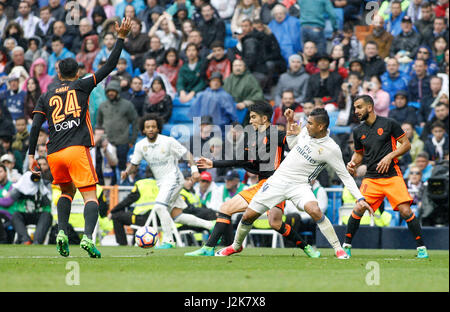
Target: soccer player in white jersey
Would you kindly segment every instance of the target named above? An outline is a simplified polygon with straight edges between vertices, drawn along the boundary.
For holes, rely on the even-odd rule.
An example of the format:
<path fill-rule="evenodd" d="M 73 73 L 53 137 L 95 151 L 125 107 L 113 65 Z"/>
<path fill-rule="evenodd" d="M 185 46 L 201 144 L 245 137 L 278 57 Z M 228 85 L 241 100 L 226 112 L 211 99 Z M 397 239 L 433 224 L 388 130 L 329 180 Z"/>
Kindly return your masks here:
<path fill-rule="evenodd" d="M 211 230 L 215 224 L 211 221 L 202 219 L 190 214 L 183 213 L 183 209 L 187 208 L 187 205 L 179 194 L 183 187 L 184 177 L 178 166 L 178 161 L 186 154 L 191 169 L 193 181 L 198 181 L 200 177 L 191 153 L 175 139 L 161 134 L 163 123 L 162 119 L 155 114 L 147 114 L 140 121 L 140 129 L 146 137 L 137 143 L 129 165 L 125 170 L 121 172 L 121 179 L 125 179 L 130 173 L 136 172 L 141 161 L 146 160 L 158 185 L 159 191 L 153 208 L 157 214 L 161 222 L 162 231 L 164 233 L 161 245 L 156 248 L 161 249 L 166 249 L 175 247 L 171 225 L 171 218 L 179 223 L 195 227 L 199 227 Z"/>
<path fill-rule="evenodd" d="M 329 136 L 329 118 L 325 109 L 317 108 L 312 111 L 307 120 L 307 125 L 300 132 L 300 127 L 294 122 L 292 109 L 286 110 L 285 115 L 288 122 L 287 127 L 287 142 L 291 150 L 275 172 L 266 182 L 251 201 L 238 226 L 233 244 L 217 252 L 216 256 L 228 256 L 242 251 L 242 243 L 250 230 L 254 221 L 262 214 L 283 200 L 291 200 L 297 209 L 306 211 L 317 224 L 320 230 L 333 248 L 338 259 L 345 259 L 349 258 L 347 254 L 342 248 L 332 225 L 328 218 L 322 213 L 311 188 L 310 181 L 314 180 L 327 164 L 333 168 L 341 180 L 354 197 L 358 199 L 356 204 L 365 207 L 373 215 L 373 211 L 361 194 L 354 180 L 348 172 L 342 158 L 340 147 Z"/>

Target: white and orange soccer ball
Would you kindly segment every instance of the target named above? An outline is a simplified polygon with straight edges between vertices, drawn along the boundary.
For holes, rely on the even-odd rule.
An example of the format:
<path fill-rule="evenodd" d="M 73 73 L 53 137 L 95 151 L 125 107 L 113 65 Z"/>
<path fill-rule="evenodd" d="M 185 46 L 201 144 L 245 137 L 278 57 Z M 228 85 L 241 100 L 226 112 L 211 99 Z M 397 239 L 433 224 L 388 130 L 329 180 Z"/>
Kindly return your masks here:
<path fill-rule="evenodd" d="M 149 226 L 143 226 L 136 231 L 135 236 L 135 241 L 137 245 L 138 246 L 142 248 L 150 248 L 155 246 L 158 241 L 158 232 L 153 228 Z"/>

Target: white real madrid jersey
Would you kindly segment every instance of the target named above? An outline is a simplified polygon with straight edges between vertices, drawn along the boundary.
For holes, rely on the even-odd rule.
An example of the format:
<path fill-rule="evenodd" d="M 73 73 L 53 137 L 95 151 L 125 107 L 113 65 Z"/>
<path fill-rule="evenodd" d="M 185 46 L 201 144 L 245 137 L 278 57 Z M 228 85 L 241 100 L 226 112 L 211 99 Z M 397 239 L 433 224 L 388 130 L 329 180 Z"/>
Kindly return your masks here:
<path fill-rule="evenodd" d="M 342 158 L 342 154 L 340 148 L 328 134 L 324 137 L 319 139 L 312 138 L 308 133 L 305 126 L 298 136 L 290 136 L 286 138 L 290 149 L 291 150 L 270 179 L 271 182 L 283 184 L 308 184 L 317 177 L 327 164 L 334 169 L 336 173 L 344 184 L 355 198 L 359 199 L 363 197 L 360 192 L 354 180 L 348 172 Z"/>
<path fill-rule="evenodd" d="M 183 176 L 178 166 L 178 161 L 188 150 L 175 139 L 164 135 L 158 134 L 157 139 L 152 143 L 146 138 L 142 139 L 136 144 L 134 152 L 131 158 L 131 164 L 138 166 L 143 158 L 146 160 L 152 172 L 154 177 L 158 182 L 174 180 L 178 177 Z"/>

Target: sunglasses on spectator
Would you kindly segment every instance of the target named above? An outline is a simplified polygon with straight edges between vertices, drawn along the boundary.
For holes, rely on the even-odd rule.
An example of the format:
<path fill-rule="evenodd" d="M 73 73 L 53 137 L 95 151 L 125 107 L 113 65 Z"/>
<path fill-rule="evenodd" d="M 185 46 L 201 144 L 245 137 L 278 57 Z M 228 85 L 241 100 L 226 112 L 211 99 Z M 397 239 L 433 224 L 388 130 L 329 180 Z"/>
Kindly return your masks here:
<path fill-rule="evenodd" d="M 418 53 L 426 54 L 430 54 L 429 53 L 428 51 L 418 51 Z"/>
<path fill-rule="evenodd" d="M 412 175 L 419 175 L 422 173 L 415 171 L 413 171 L 409 173 Z"/>

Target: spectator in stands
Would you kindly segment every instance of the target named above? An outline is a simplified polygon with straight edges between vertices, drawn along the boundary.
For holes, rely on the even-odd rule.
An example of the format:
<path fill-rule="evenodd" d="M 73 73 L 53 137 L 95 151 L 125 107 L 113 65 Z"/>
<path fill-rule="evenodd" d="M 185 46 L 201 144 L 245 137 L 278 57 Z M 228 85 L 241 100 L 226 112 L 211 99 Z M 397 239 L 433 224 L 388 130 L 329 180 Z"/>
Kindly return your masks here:
<path fill-rule="evenodd" d="M 42 58 L 37 58 L 32 64 L 30 68 L 30 78 L 28 78 L 22 86 L 22 90 L 27 90 L 27 85 L 29 81 L 29 79 L 33 78 L 37 79 L 39 85 L 40 91 L 45 92 L 47 92 L 48 87 L 52 81 L 52 77 L 51 76 L 47 74 L 47 62 Z"/>
<path fill-rule="evenodd" d="M 215 193 L 217 188 L 218 188 L 217 184 L 213 181 L 212 176 L 209 172 L 205 171 L 203 171 L 200 176 L 200 182 L 194 185 L 195 194 L 200 198 L 200 200 L 202 207 L 204 207 L 212 209 L 217 210 L 217 207 L 214 209 L 211 203 L 211 198 L 214 191 Z"/>
<path fill-rule="evenodd" d="M 3 32 L 7 24 L 8 20 L 8 18 L 6 14 L 5 13 L 5 3 L 1 2 L 0 3 L 0 37 L 3 37 Z"/>
<path fill-rule="evenodd" d="M 150 37 L 150 49 L 143 55 L 142 60 L 142 61 L 138 66 L 141 72 L 145 72 L 144 64 L 146 59 L 150 58 L 154 58 L 156 61 L 158 66 L 162 65 L 164 61 L 164 56 L 166 52 L 165 48 L 164 47 L 161 43 L 161 39 L 157 36 L 155 35 Z"/>
<path fill-rule="evenodd" d="M 445 17 L 436 17 L 433 22 L 433 29 L 428 29 L 428 30 L 424 35 L 424 43 L 426 43 L 431 48 L 436 37 L 442 36 L 448 40 L 449 36 L 448 25 L 447 27 Z"/>
<path fill-rule="evenodd" d="M 424 189 L 424 183 L 421 181 L 422 177 L 422 173 L 420 169 L 416 166 L 411 166 L 410 169 L 410 173 L 407 182 L 408 191 L 413 198 L 412 206 L 413 205 L 420 205 L 421 202 Z"/>
<path fill-rule="evenodd" d="M 432 76 L 430 79 L 430 84 L 431 94 L 423 98 L 420 103 L 420 107 L 418 111 L 418 120 L 420 127 L 423 127 L 427 121 L 431 118 L 430 114 L 432 110 L 440 100 L 442 94 L 443 78 L 436 76 Z"/>
<path fill-rule="evenodd" d="M 143 63 L 143 59 L 144 55 L 147 51 L 150 43 L 150 39 L 147 34 L 142 32 L 142 22 L 137 18 L 133 18 L 131 22 L 131 31 L 129 36 L 125 40 L 124 46 L 125 50 L 129 53 L 133 66 L 133 68 L 137 68 Z"/>
<path fill-rule="evenodd" d="M 194 11 L 194 7 L 190 0 L 174 0 L 172 5 L 166 10 L 171 16 L 175 15 L 178 10 L 178 7 L 181 5 L 186 7 L 188 12 L 188 17 L 190 20 L 193 16 Z"/>
<path fill-rule="evenodd" d="M 99 53 L 100 49 L 97 35 L 92 35 L 84 38 L 81 48 L 80 52 L 76 55 L 76 61 L 79 63 L 83 63 L 85 66 L 85 68 L 88 73 L 92 73 L 94 72 L 93 68 L 93 64 L 98 53 Z"/>
<path fill-rule="evenodd" d="M 434 16 L 432 8 L 430 2 L 424 2 L 423 4 L 422 2 L 420 9 L 421 13 L 418 19 L 416 20 L 415 21 L 414 25 L 417 30 L 422 36 L 424 39 L 427 32 L 428 33 L 433 27 Z"/>
<path fill-rule="evenodd" d="M 12 222 L 14 229 L 17 233 L 19 243 L 28 245 L 32 244 L 43 244 L 52 222 L 51 207 L 51 195 L 50 184 L 52 179 L 49 167 L 46 158 L 38 158 L 37 161 L 41 171 L 41 177 L 33 176 L 29 170 L 22 176 L 18 182 L 14 184 L 10 195 L 13 200 L 18 202 L 17 208 L 12 217 Z M 36 229 L 33 240 L 28 236 L 26 226 L 30 224 L 36 224 Z"/>
<path fill-rule="evenodd" d="M 443 66 L 445 62 L 445 54 L 447 50 L 448 52 L 448 44 L 445 37 L 441 36 L 440 36 L 436 38 L 435 39 L 433 43 L 432 50 L 434 57 L 434 58 L 437 63 L 439 67 L 439 71 L 442 71 Z"/>
<path fill-rule="evenodd" d="M 422 0 L 411 0 L 408 8 L 406 11 L 406 15 L 410 16 L 412 20 L 413 24 L 414 23 L 421 18 L 422 10 L 421 12 L 421 7 L 424 1 Z"/>
<path fill-rule="evenodd" d="M 431 176 L 433 168 L 433 164 L 429 161 L 429 155 L 427 152 L 423 151 L 416 156 L 416 159 L 414 163 L 411 163 L 404 173 L 403 178 L 408 180 L 411 169 L 413 166 L 418 167 L 421 172 L 422 180 L 422 182 L 426 182 Z"/>
<path fill-rule="evenodd" d="M 381 80 L 378 75 L 374 75 L 370 77 L 370 80 L 363 81 L 363 94 L 369 94 L 373 98 L 374 102 L 374 110 L 377 116 L 387 117 L 389 112 L 390 106 L 390 98 L 389 94 L 385 91 L 381 89 L 382 84 Z"/>
<path fill-rule="evenodd" d="M 26 93 L 22 90 L 20 90 L 19 81 L 19 76 L 14 73 L 11 73 L 8 78 L 9 78 L 7 90 L 1 91 L 0 94 L 0 101 L 4 101 L 5 105 L 8 110 L 11 117 L 13 121 L 20 117 L 24 117 L 24 102 Z"/>
<path fill-rule="evenodd" d="M 178 74 L 181 67 L 183 63 L 179 58 L 177 50 L 173 48 L 169 48 L 164 54 L 163 64 L 157 68 L 157 72 L 165 75 L 171 84 L 172 88 L 176 93 L 176 85 L 178 78 Z"/>
<path fill-rule="evenodd" d="M 44 59 L 47 63 L 49 55 L 49 54 L 43 46 L 42 41 L 39 37 L 35 36 L 29 39 L 28 44 L 28 49 L 25 54 L 24 56 L 26 61 L 33 62 L 37 59 L 40 58 Z"/>
<path fill-rule="evenodd" d="M 224 80 L 231 74 L 231 60 L 225 52 L 225 50 L 223 42 L 215 41 L 210 46 L 212 52 L 208 56 L 206 60 L 205 67 L 205 71 L 204 75 L 206 79 L 210 79 L 212 73 L 216 72 L 220 72 Z"/>
<path fill-rule="evenodd" d="M 213 7 L 217 12 L 217 13 L 220 18 L 221 19 L 225 21 L 230 21 L 233 15 L 235 7 L 236 7 L 237 0 L 211 0 L 210 2 Z"/>
<path fill-rule="evenodd" d="M 31 77 L 27 80 L 26 85 L 26 93 L 24 101 L 24 119 L 25 117 L 27 123 L 31 124 L 32 120 L 32 113 L 42 92 L 39 83 L 38 79 L 35 78 L 35 77 Z"/>
<path fill-rule="evenodd" d="M 182 36 L 179 49 L 180 51 L 184 51 L 186 47 L 187 44 L 189 43 L 188 38 L 190 33 L 194 30 L 196 26 L 194 22 L 191 20 L 185 20 L 182 24 L 181 26 Z"/>
<path fill-rule="evenodd" d="M 186 50 L 187 62 L 183 64 L 179 72 L 177 84 L 177 91 L 179 95 L 180 102 L 185 103 L 191 101 L 197 93 L 201 91 L 205 88 L 206 84 L 201 74 L 201 69 L 203 65 L 203 61 L 199 57 L 199 51 L 197 47 L 194 43 L 187 44 Z"/>
<path fill-rule="evenodd" d="M 188 11 L 187 7 L 183 4 L 179 4 L 176 12 L 173 16 L 173 21 L 176 29 L 180 29 L 183 22 L 187 20 L 188 20 Z"/>
<path fill-rule="evenodd" d="M 139 116 L 142 114 L 145 105 L 147 100 L 147 95 L 145 91 L 143 89 L 142 83 L 142 79 L 137 76 L 129 79 L 131 79 L 130 87 L 126 89 L 127 90 L 121 92 L 121 97 L 133 103 L 135 109 Z"/>
<path fill-rule="evenodd" d="M 292 90 L 286 89 L 282 92 L 281 101 L 281 105 L 274 108 L 274 110 L 272 120 L 272 124 L 277 125 L 282 125 L 286 126 L 287 122 L 285 116 L 284 118 L 284 113 L 287 109 L 291 109 L 296 113 L 302 112 L 303 110 L 301 103 L 297 102 L 295 98 L 294 93 Z"/>
<path fill-rule="evenodd" d="M 139 76 L 142 79 L 143 83 L 143 87 L 146 91 L 150 90 L 153 80 L 157 77 L 161 77 L 161 78 L 164 83 L 164 87 L 168 95 L 173 99 L 175 96 L 175 92 L 167 77 L 163 74 L 159 73 L 156 71 L 157 65 L 156 60 L 153 58 L 147 58 L 144 64 L 145 72 Z"/>
<path fill-rule="evenodd" d="M 26 1 L 21 1 L 19 5 L 18 11 L 19 15 L 15 20 L 22 28 L 24 31 L 24 37 L 27 39 L 33 36 L 35 31 L 36 26 L 40 20 L 40 19 L 31 12 L 31 8 L 30 4 Z"/>
<path fill-rule="evenodd" d="M 331 71 L 335 71 L 339 73 L 343 79 L 347 78 L 349 72 L 345 65 L 346 64 L 346 60 L 344 56 L 344 52 L 343 48 L 341 44 L 337 44 L 332 47 L 330 52 L 330 56 L 332 60 L 330 64 L 330 69 Z"/>
<path fill-rule="evenodd" d="M 344 57 L 346 61 L 356 58 L 360 59 L 363 58 L 363 50 L 361 42 L 359 41 L 354 32 L 354 26 L 350 23 L 346 23 L 343 27 L 342 35 L 339 34 L 334 37 L 332 41 L 332 46 L 340 45 L 342 46 Z M 366 37 L 366 43 L 368 40 Z M 376 27 L 374 24 L 374 28 Z"/>
<path fill-rule="evenodd" d="M 18 182 L 22 175 L 19 172 L 15 167 L 15 163 L 16 163 L 14 155 L 10 153 L 7 153 L 0 157 L 0 163 L 4 165 L 6 168 L 8 179 L 10 182 L 14 183 Z"/>
<path fill-rule="evenodd" d="M 245 64 L 243 60 L 239 59 L 235 59 L 232 64 L 232 73 L 224 82 L 224 90 L 231 95 L 236 103 L 236 107 L 238 110 L 242 110 L 251 105 L 256 101 L 264 99 L 263 92 L 258 82 L 254 76 L 248 71 Z"/>
<path fill-rule="evenodd" d="M 385 28 L 391 35 L 395 37 L 399 35 L 402 31 L 402 29 L 401 25 L 403 17 L 406 16 L 406 12 L 402 10 L 402 0 L 393 0 L 390 4 L 390 13 L 388 18 L 385 22 Z"/>
<path fill-rule="evenodd" d="M 53 24 L 53 36 L 57 36 L 61 38 L 63 43 L 66 48 L 72 52 L 76 50 L 72 49 L 73 44 L 77 35 L 77 34 L 72 28 L 72 31 L 68 30 L 64 22 L 60 21 L 55 21 Z"/>
<path fill-rule="evenodd" d="M 96 6 L 100 6 L 104 10 L 106 17 L 105 19 L 108 18 L 114 17 L 115 15 L 115 9 L 111 2 L 111 0 L 99 0 L 94 4 L 96 4 L 91 10 L 87 10 L 87 13 L 90 19 L 91 19 Z M 150 3 L 150 1 L 147 1 L 147 3 Z M 155 0 L 151 0 L 153 1 Z"/>
<path fill-rule="evenodd" d="M 189 33 L 188 37 L 188 41 L 186 45 L 187 48 L 188 43 L 193 43 L 197 46 L 199 53 L 199 57 L 201 60 L 205 60 L 210 53 L 210 49 L 203 44 L 203 39 L 199 30 L 194 29 Z M 183 61 L 185 64 L 187 61 L 186 48 L 185 49 L 180 51 L 180 57 Z"/>
<path fill-rule="evenodd" d="M 11 137 L 15 134 L 15 130 L 14 125 L 12 121 L 11 115 L 5 104 L 1 100 L 0 102 L 0 137 L 7 136 L 11 136 Z M 2 148 L 0 146 L 0 152 Z"/>
<path fill-rule="evenodd" d="M 146 113 L 154 113 L 158 115 L 167 123 L 171 117 L 173 104 L 172 103 L 172 98 L 167 94 L 164 83 L 161 77 L 157 76 L 152 82 L 146 101 L 143 106 L 143 110 L 137 112 L 142 112 L 143 116 Z"/>
<path fill-rule="evenodd" d="M 420 45 L 416 56 L 416 59 L 422 59 L 426 62 L 427 66 L 427 75 L 431 76 L 436 74 L 438 72 L 439 68 L 438 64 L 437 63 L 434 58 L 433 52 L 432 52 L 431 48 L 426 45 Z M 415 74 L 414 69 L 409 72 L 413 75 Z"/>
<path fill-rule="evenodd" d="M 234 11 L 233 16 L 231 20 L 231 25 L 230 25 L 233 36 L 237 35 L 242 33 L 242 22 L 244 19 L 248 19 L 251 21 L 253 21 L 260 18 L 261 8 L 259 1 L 255 0 L 239 0 Z"/>
<path fill-rule="evenodd" d="M 49 0 L 48 2 L 49 8 L 50 6 L 51 13 L 55 20 L 59 21 L 63 21 L 65 17 L 65 13 L 66 13 L 63 5 L 61 5 L 61 1 L 59 0 Z"/>
<path fill-rule="evenodd" d="M 222 87 L 223 83 L 221 72 L 215 72 L 211 74 L 209 81 L 209 86 L 205 90 L 198 93 L 193 102 L 190 108 L 190 113 L 191 117 L 212 116 L 214 124 L 220 127 L 223 134 L 225 134 L 225 126 L 230 124 L 237 119 L 236 112 L 236 106 L 232 96 L 225 91 Z"/>
<path fill-rule="evenodd" d="M 343 79 L 337 72 L 332 72 L 328 69 L 332 58 L 325 54 L 319 54 L 315 59 L 319 72 L 310 76 L 307 89 L 306 101 L 313 102 L 315 98 L 319 98 L 323 99 L 324 104 L 334 103 L 335 106 L 337 106 L 337 101 L 340 91 Z"/>
<path fill-rule="evenodd" d="M 80 33 L 75 36 L 74 41 L 72 45 L 72 50 L 78 52 L 82 49 L 82 45 L 84 41 L 87 37 L 95 36 L 97 37 L 97 41 L 99 40 L 97 32 L 94 30 L 93 25 L 88 18 L 82 18 L 79 23 L 79 32 Z"/>
<path fill-rule="evenodd" d="M 152 13 L 156 10 L 160 10 L 161 14 L 164 10 L 160 5 L 157 0 L 147 0 L 146 3 L 147 3 L 146 7 L 142 10 L 141 10 L 137 16 L 144 24 L 145 25 L 145 29 L 150 29 L 153 25 L 152 16 L 151 18 Z"/>
<path fill-rule="evenodd" d="M 197 25 L 198 30 L 201 32 L 203 40 L 203 44 L 208 47 L 215 41 L 225 42 L 226 31 L 225 28 L 225 23 L 221 19 L 214 17 L 214 9 L 212 5 L 208 3 L 206 3 L 201 6 L 201 14 L 202 18 Z"/>
<path fill-rule="evenodd" d="M 274 18 L 268 25 L 270 29 L 276 38 L 279 44 L 281 51 L 281 53 L 284 58 L 287 63 L 290 55 L 296 54 L 302 51 L 302 43 L 308 41 L 303 37 L 301 37 L 299 29 L 301 27 L 299 19 L 288 15 L 286 7 L 280 4 L 276 4 L 272 11 Z"/>
<path fill-rule="evenodd" d="M 62 38 L 58 36 L 54 36 L 52 40 L 51 46 L 52 48 L 52 53 L 49 58 L 48 63 L 48 74 L 55 77 L 57 74 L 55 67 L 56 67 L 56 62 L 63 59 L 68 58 L 75 58 L 75 54 L 74 54 L 65 47 Z"/>
<path fill-rule="evenodd" d="M 113 80 L 106 86 L 106 95 L 108 99 L 107 101 L 100 104 L 97 114 L 97 127 L 104 127 L 109 141 L 117 148 L 118 167 L 121 172 L 126 169 L 127 154 L 130 147 L 135 144 L 137 136 L 137 113 L 133 105 L 130 101 L 120 98 L 120 85 L 118 81 Z M 130 135 L 128 130 L 131 126 L 132 130 Z M 127 128 L 127 132 L 123 130 Z"/>
<path fill-rule="evenodd" d="M 211 209 L 218 210 L 224 202 L 230 199 L 235 195 L 248 187 L 245 184 L 241 182 L 239 173 L 235 170 L 231 170 L 226 173 L 225 178 L 225 184 L 220 186 L 213 191 L 211 197 Z"/>
<path fill-rule="evenodd" d="M 16 130 L 16 134 L 13 137 L 13 142 L 11 146 L 12 149 L 21 152 L 22 156 L 22 158 L 24 158 L 28 149 L 29 141 L 29 133 L 27 129 L 27 122 L 25 117 L 21 117 L 16 120 L 15 126 Z"/>
<path fill-rule="evenodd" d="M 231 122 L 231 126 L 228 131 L 225 135 L 224 142 L 224 160 L 231 160 L 238 159 L 238 156 L 242 149 L 244 145 L 244 129 L 238 121 Z"/>
<path fill-rule="evenodd" d="M 94 131 L 94 140 L 95 144 L 94 148 L 90 148 L 90 153 L 93 161 L 93 165 L 97 174 L 99 181 L 99 185 L 113 185 L 117 183 L 117 180 L 113 171 L 113 169 L 118 165 L 117 153 L 116 148 L 109 142 L 105 133 L 105 129 L 100 127 L 96 127 Z"/>
<path fill-rule="evenodd" d="M 422 36 L 417 32 L 413 28 L 412 19 L 408 16 L 404 16 L 401 20 L 401 31 L 396 35 L 394 35 L 394 39 L 390 51 L 390 56 L 396 56 L 398 52 L 403 50 L 409 52 L 409 58 L 415 58 L 420 45 L 422 41 Z"/>
<path fill-rule="evenodd" d="M 20 46 L 16 46 L 12 51 L 11 56 L 11 60 L 5 65 L 4 72 L 6 74 L 10 74 L 13 68 L 17 66 L 23 66 L 26 71 L 29 72 L 31 64 L 31 62 L 26 60 L 25 59 L 25 53 L 24 49 Z"/>
<path fill-rule="evenodd" d="M 16 43 L 16 45 L 20 46 L 24 49 L 26 49 L 28 45 L 27 43 L 28 43 L 26 39 L 24 37 L 24 33 L 22 28 L 18 23 L 14 21 L 10 21 L 7 25 L 4 31 L 3 37 L 4 39 L 11 38 L 15 39 Z"/>
<path fill-rule="evenodd" d="M 446 132 L 445 126 L 443 122 L 436 120 L 431 126 L 431 130 L 432 136 L 425 141 L 425 145 L 424 149 L 429 155 L 429 160 L 435 163 L 440 162 L 438 161 L 444 160 L 445 153 L 449 154 L 448 153 L 449 149 L 449 138 Z"/>
<path fill-rule="evenodd" d="M 7 154 L 11 154 L 13 157 L 14 167 L 13 165 L 10 169 L 12 170 L 12 168 L 16 169 L 20 172 L 22 172 L 23 164 L 23 158 L 21 152 L 17 150 L 12 149 L 13 137 L 14 136 L 1 136 L 0 139 L 0 145 L 2 145 L 3 149 Z M 46 153 L 46 148 L 45 151 Z"/>
<path fill-rule="evenodd" d="M 378 54 L 378 47 L 375 41 L 367 41 L 364 48 L 364 57 L 362 61 L 363 65 L 363 69 L 365 77 L 370 77 L 374 75 L 382 75 L 386 70 L 385 64 L 382 58 Z"/>
<path fill-rule="evenodd" d="M 115 19 L 115 12 L 112 17 L 107 17 L 106 13 L 103 7 L 99 5 L 96 5 L 93 10 L 91 17 L 92 15 L 93 28 L 97 33 L 98 34 L 103 37 L 104 33 L 103 31 L 108 22 L 106 21 L 110 21 L 114 19 Z"/>
<path fill-rule="evenodd" d="M 266 1 L 262 3 L 260 15 L 260 20 L 266 25 L 268 25 L 272 20 L 273 19 L 272 10 L 277 3 L 278 5 L 278 1 L 276 0 L 266 0 Z"/>
<path fill-rule="evenodd" d="M 396 93 L 393 104 L 395 107 L 389 111 L 388 117 L 394 119 L 400 124 L 404 122 L 408 122 L 414 125 L 414 126 L 418 125 L 417 118 L 417 113 L 415 108 L 411 106 L 408 106 L 408 93 L 400 90 Z"/>
<path fill-rule="evenodd" d="M 281 102 L 282 94 L 284 90 L 291 90 L 294 94 L 295 102 L 300 103 L 304 103 L 307 94 L 307 90 L 309 78 L 309 76 L 302 65 L 302 58 L 299 54 L 294 54 L 289 57 L 289 68 L 287 72 L 281 75 L 276 88 L 275 93 L 275 106 L 281 106 Z"/>
<path fill-rule="evenodd" d="M 99 62 L 108 58 L 112 51 L 116 41 L 116 37 L 114 33 L 107 32 L 104 36 L 103 38 L 103 42 L 104 46 L 102 47 L 100 51 L 97 55 L 94 61 L 92 68 L 95 71 L 97 71 Z M 133 71 L 131 58 L 129 54 L 129 53 L 124 50 L 123 49 L 120 55 L 120 58 L 123 58 L 127 60 L 127 72 L 131 75 L 133 75 Z"/>
<path fill-rule="evenodd" d="M 123 18 L 125 14 L 125 10 L 126 6 L 131 5 L 134 7 L 136 15 L 137 14 L 139 14 L 145 7 L 145 5 L 144 0 L 123 0 L 115 4 L 115 12 L 117 17 Z"/>
<path fill-rule="evenodd" d="M 445 16 L 446 13 L 445 13 L 449 6 L 449 1 L 447 0 L 437 0 L 435 8 L 434 7 L 435 14 L 437 17 L 441 17 Z"/>
<path fill-rule="evenodd" d="M 150 36 L 157 35 L 160 39 L 162 44 L 166 50 L 172 47 L 177 49 L 181 41 L 182 32 L 179 30 L 177 30 L 173 22 L 172 18 L 170 14 L 165 11 L 158 19 L 154 25 L 153 25 L 148 34 Z"/>
<path fill-rule="evenodd" d="M 341 91 L 338 97 L 337 106 L 339 110 L 339 114 L 335 125 L 341 126 L 345 126 L 353 124 L 359 124 L 359 121 L 355 115 L 354 110 L 353 102 L 356 97 L 363 94 L 362 81 L 362 77 L 358 73 L 350 72 L 350 73 L 346 82 L 342 83 L 341 87 Z"/>
<path fill-rule="evenodd" d="M 411 163 L 415 162 L 417 155 L 423 151 L 424 147 L 424 143 L 420 138 L 415 129 L 413 124 L 407 121 L 406 121 L 401 124 L 402 129 L 405 133 L 411 144 L 411 149 L 406 153 L 409 154 L 409 158 L 410 158 L 407 164 L 408 165 Z M 407 156 L 406 155 L 405 153 L 401 158 L 402 159 Z"/>
<path fill-rule="evenodd" d="M 325 24 L 324 12 L 327 14 L 332 26 L 333 32 L 337 32 L 338 28 L 335 12 L 331 1 L 325 0 L 297 0 L 300 7 L 301 15 L 301 30 L 300 28 L 302 44 L 307 41 L 311 41 L 315 42 L 319 53 L 326 53 L 326 41 L 324 32 Z"/>
<path fill-rule="evenodd" d="M 416 59 L 414 63 L 413 68 L 415 70 L 415 74 L 413 74 L 408 84 L 408 97 L 409 101 L 414 102 L 421 102 L 425 97 L 431 96 L 430 81 L 430 77 L 427 73 L 427 66 L 426 62 L 422 59 Z"/>
<path fill-rule="evenodd" d="M 408 91 L 409 77 L 405 74 L 399 71 L 399 64 L 398 60 L 394 57 L 390 57 L 386 62 L 386 72 L 381 75 L 382 87 L 383 90 L 389 93 L 390 97 L 390 102 L 393 102 L 396 93 L 400 90 Z"/>
<path fill-rule="evenodd" d="M 10 225 L 12 214 L 16 208 L 16 204 L 13 199 L 9 195 L 12 189 L 12 182 L 8 180 L 7 175 L 6 167 L 0 163 L 0 244 L 4 244 L 9 243 L 7 232 L 6 233 L 5 228 Z"/>
<path fill-rule="evenodd" d="M 306 41 L 303 46 L 303 52 L 301 52 L 297 53 L 301 55 L 303 60 L 303 64 L 307 73 L 311 75 L 319 72 L 319 70 L 316 66 L 315 61 L 317 54 L 317 49 L 316 44 L 312 41 Z"/>

